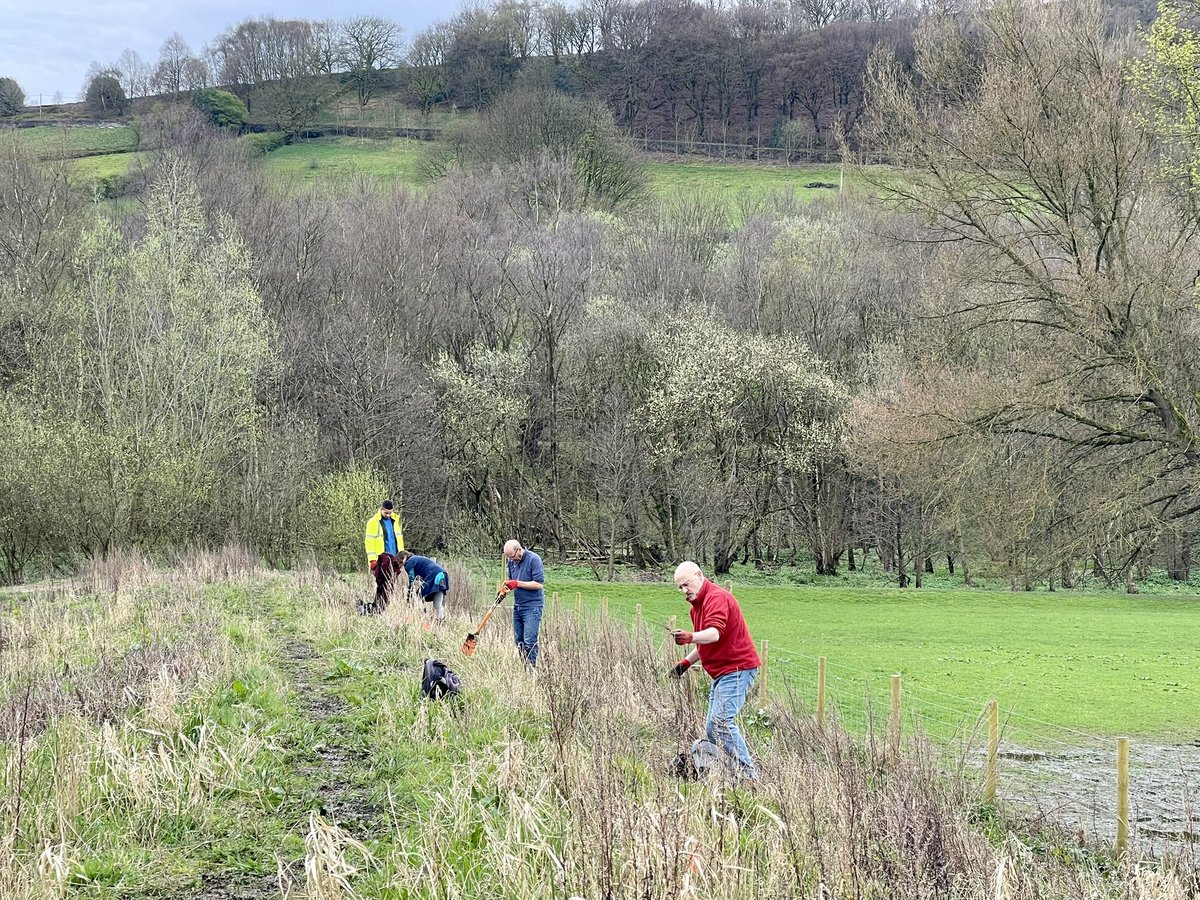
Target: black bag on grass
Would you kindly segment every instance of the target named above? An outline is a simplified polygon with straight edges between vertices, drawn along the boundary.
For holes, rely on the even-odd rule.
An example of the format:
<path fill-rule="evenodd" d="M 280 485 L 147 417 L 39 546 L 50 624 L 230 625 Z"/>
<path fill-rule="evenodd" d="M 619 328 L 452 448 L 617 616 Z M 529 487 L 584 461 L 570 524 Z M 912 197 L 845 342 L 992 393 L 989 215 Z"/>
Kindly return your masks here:
<path fill-rule="evenodd" d="M 669 774 L 682 780 L 695 781 L 704 780 L 721 765 L 723 754 L 719 747 L 705 739 L 700 739 L 693 742 L 688 752 L 681 753 L 674 757 L 668 767 Z"/>
<path fill-rule="evenodd" d="M 430 699 L 439 700 L 447 696 L 457 696 L 461 689 L 461 682 L 458 675 L 446 666 L 445 662 L 435 659 L 425 659 L 421 684 L 422 694 Z"/>

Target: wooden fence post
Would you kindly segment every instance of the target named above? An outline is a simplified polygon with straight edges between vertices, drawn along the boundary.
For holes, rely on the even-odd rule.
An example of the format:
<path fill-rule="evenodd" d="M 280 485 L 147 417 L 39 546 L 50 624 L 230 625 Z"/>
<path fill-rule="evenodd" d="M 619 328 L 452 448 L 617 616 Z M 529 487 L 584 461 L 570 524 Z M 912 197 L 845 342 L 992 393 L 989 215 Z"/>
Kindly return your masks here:
<path fill-rule="evenodd" d="M 1118 857 L 1127 850 L 1129 835 L 1129 738 L 1123 737 L 1117 739 L 1117 819 L 1116 844 L 1115 849 Z"/>
<path fill-rule="evenodd" d="M 576 614 L 577 618 L 581 617 L 582 607 L 582 597 L 581 592 L 576 592 L 575 602 L 575 606 Z"/>
<path fill-rule="evenodd" d="M 826 687 L 826 657 L 822 656 L 818 658 L 817 691 L 817 708 L 816 719 L 818 728 L 824 729 L 825 715 Z"/>
<path fill-rule="evenodd" d="M 899 756 L 901 729 L 901 674 L 894 674 L 891 678 L 891 717 L 889 731 L 890 750 L 894 758 Z"/>
<path fill-rule="evenodd" d="M 559 596 L 559 591 L 554 591 L 551 596 L 550 615 L 550 624 L 553 627 L 557 620 L 557 615 Z"/>
<path fill-rule="evenodd" d="M 992 805 L 995 801 L 998 782 L 999 721 L 998 704 L 997 700 L 993 699 L 987 703 L 988 729 L 987 766 L 984 793 L 984 802 Z"/>
<path fill-rule="evenodd" d="M 607 595 L 602 595 L 601 602 L 601 613 L 604 620 L 607 621 L 609 612 L 609 601 Z"/>
<path fill-rule="evenodd" d="M 636 607 L 635 630 L 635 638 L 639 638 L 643 630 L 643 609 L 642 604 L 637 604 Z"/>
<path fill-rule="evenodd" d="M 761 667 L 759 675 L 759 682 L 758 697 L 760 704 L 765 702 L 767 694 L 767 680 L 769 656 L 769 641 L 764 639 L 762 642 L 761 653 Z"/>

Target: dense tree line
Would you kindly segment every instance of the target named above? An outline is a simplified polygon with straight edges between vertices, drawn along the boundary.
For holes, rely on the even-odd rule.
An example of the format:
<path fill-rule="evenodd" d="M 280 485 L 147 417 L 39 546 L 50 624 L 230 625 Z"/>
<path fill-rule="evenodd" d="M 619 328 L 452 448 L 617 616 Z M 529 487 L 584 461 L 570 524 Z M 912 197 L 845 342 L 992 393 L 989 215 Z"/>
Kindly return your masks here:
<path fill-rule="evenodd" d="M 434 164 L 438 178 L 421 192 L 358 184 L 342 195 L 274 191 L 239 146 L 189 107 L 168 108 L 144 130 L 160 151 L 146 175 L 136 216 L 116 224 L 96 219 L 67 187 L 65 170 L 30 161 L 6 144 L 0 181 L 0 379 L 5 440 L 0 468 L 0 547 L 9 579 L 34 565 L 132 543 L 160 547 L 237 538 L 284 562 L 309 549 L 350 562 L 356 558 L 356 517 L 386 491 L 401 492 L 407 537 L 417 547 L 481 548 L 513 534 L 552 553 L 583 551 L 601 576 L 620 560 L 646 566 L 694 555 L 722 571 L 738 559 L 768 565 L 804 559 L 829 576 L 874 556 L 903 584 L 919 584 L 938 556 L 968 582 L 980 562 L 1006 573 L 1013 587 L 1069 585 L 1083 573 L 1132 586 L 1155 563 L 1187 578 L 1197 510 L 1197 237 L 1195 131 L 1177 127 L 1194 118 L 1196 36 L 1169 14 L 1143 42 L 1115 30 L 1099 5 L 1012 2 L 978 13 L 929 15 L 914 33 L 912 59 L 880 52 L 865 71 L 861 140 L 920 162 L 880 182 L 880 197 L 804 205 L 785 195 L 727 203 L 695 194 L 648 198 L 616 123 L 588 103 L 538 85 L 496 99 Z"/>

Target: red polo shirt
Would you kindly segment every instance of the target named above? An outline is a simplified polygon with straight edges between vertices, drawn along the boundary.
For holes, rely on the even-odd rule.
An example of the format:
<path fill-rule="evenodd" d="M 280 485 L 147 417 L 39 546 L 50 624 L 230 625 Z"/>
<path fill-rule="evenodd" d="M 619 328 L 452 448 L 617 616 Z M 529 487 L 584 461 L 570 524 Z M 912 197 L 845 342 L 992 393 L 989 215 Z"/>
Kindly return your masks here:
<path fill-rule="evenodd" d="M 738 603 L 731 593 L 706 578 L 695 600 L 691 605 L 690 614 L 694 632 L 712 627 L 719 631 L 720 637 L 716 643 L 696 645 L 703 668 L 713 680 L 731 672 L 761 667 L 761 661 Z"/>

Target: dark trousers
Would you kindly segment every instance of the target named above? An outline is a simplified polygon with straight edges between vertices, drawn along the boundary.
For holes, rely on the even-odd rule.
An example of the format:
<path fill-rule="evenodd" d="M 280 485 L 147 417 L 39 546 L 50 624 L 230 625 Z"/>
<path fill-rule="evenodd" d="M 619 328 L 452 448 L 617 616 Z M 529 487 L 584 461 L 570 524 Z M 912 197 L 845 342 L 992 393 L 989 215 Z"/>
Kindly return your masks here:
<path fill-rule="evenodd" d="M 386 552 L 379 555 L 374 571 L 376 583 L 374 606 L 375 612 L 382 612 L 390 602 L 391 592 L 402 570 L 400 563 L 396 556 Z"/>

